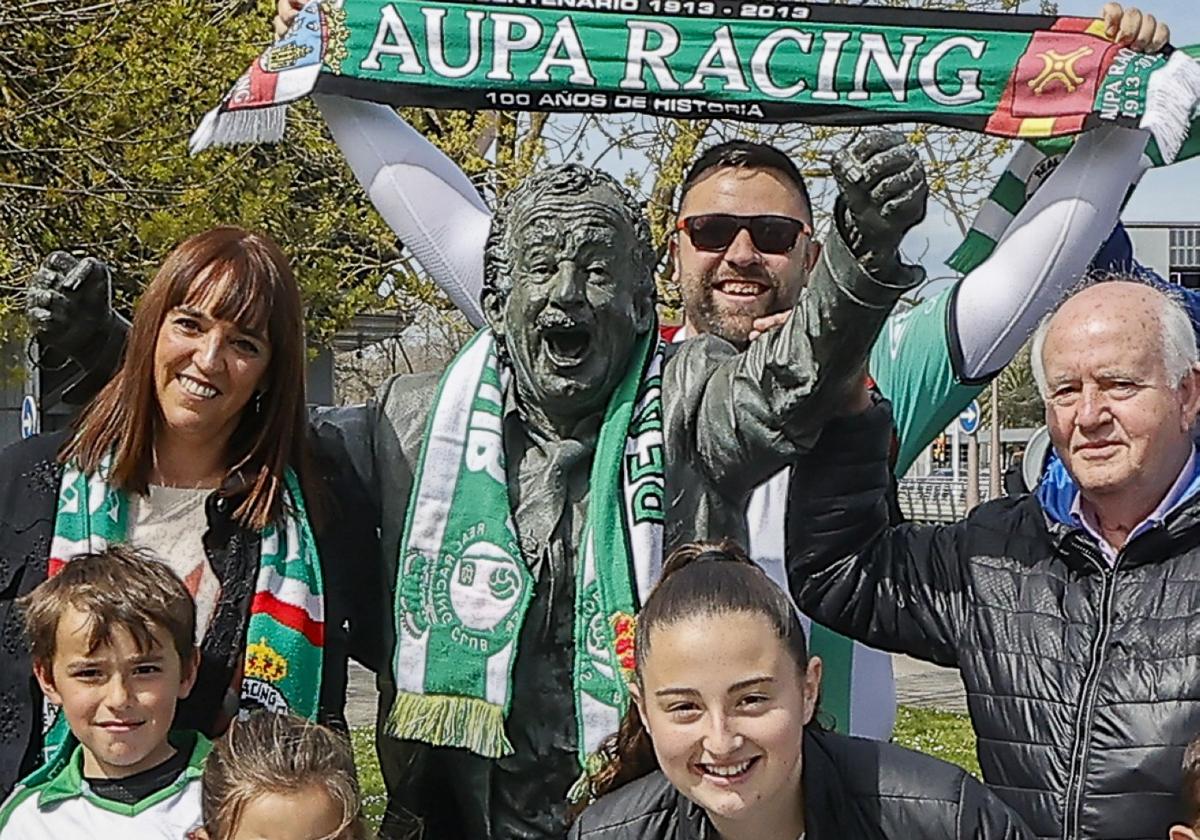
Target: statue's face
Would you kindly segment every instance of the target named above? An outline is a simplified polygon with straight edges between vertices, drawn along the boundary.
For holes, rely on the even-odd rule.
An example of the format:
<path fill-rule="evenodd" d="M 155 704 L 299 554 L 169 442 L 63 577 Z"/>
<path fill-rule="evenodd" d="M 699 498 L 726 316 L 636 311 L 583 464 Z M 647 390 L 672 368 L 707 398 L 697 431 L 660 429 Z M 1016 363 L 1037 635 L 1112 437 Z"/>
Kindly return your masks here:
<path fill-rule="evenodd" d="M 613 205 L 610 191 L 593 189 L 579 196 L 552 198 L 531 209 L 518 208 L 509 221 L 511 289 L 505 301 L 487 306 L 490 324 L 507 345 L 520 395 L 552 418 L 575 420 L 604 410 L 610 395 L 625 373 L 636 341 L 652 324 L 652 301 L 636 284 L 648 268 L 636 265 L 637 241 L 633 229 Z"/>

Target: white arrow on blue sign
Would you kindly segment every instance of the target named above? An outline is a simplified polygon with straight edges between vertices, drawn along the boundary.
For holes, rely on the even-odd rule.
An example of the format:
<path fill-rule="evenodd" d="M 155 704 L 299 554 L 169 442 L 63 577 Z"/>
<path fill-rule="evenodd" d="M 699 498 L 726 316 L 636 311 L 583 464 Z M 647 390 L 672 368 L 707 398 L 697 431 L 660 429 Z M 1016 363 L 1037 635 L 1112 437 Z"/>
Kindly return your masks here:
<path fill-rule="evenodd" d="M 28 438 L 39 433 L 40 429 L 40 420 L 36 399 L 31 395 L 25 395 L 22 402 L 20 423 L 22 439 Z"/>
<path fill-rule="evenodd" d="M 959 416 L 958 421 L 961 432 L 967 435 L 972 435 L 978 430 L 981 420 L 981 410 L 977 400 L 973 400 L 970 404 Z"/>

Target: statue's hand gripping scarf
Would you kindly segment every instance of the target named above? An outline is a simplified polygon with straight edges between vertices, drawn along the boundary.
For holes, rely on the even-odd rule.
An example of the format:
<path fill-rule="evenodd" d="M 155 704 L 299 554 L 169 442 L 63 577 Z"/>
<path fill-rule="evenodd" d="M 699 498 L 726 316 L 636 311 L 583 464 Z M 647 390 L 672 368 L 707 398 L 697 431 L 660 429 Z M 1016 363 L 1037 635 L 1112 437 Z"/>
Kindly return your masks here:
<path fill-rule="evenodd" d="M 512 700 L 512 676 L 522 625 L 534 584 L 521 552 L 509 500 L 502 423 L 510 372 L 499 364 L 493 335 L 485 329 L 469 342 L 444 373 L 428 420 L 399 556 L 396 607 L 397 642 L 394 663 L 397 697 L 390 715 L 390 735 L 437 745 L 465 748 L 483 756 L 499 757 L 513 752 L 503 725 Z M 640 340 L 626 374 L 609 401 L 591 466 L 587 517 L 575 566 L 574 691 L 581 766 L 605 737 L 616 731 L 628 703 L 627 684 L 633 673 L 633 615 L 661 570 L 664 489 L 661 390 L 662 346 L 654 329 Z"/>
<path fill-rule="evenodd" d="M 287 711 L 313 720 L 317 714 L 322 671 L 324 638 L 324 599 L 319 556 L 297 477 L 290 469 L 285 474 L 286 493 L 283 522 L 266 527 L 260 534 L 259 568 L 247 626 L 241 697 L 273 711 Z M 129 503 L 125 493 L 107 484 L 108 462 L 107 458 L 98 471 L 87 475 L 70 464 L 65 468 L 59 494 L 48 568 L 51 577 L 78 554 L 102 551 L 109 545 L 125 541 L 128 529 Z M 65 717 L 47 710 L 45 753 L 48 758 L 68 735 Z"/>
<path fill-rule="evenodd" d="M 213 144 L 278 140 L 284 129 L 283 106 L 316 91 L 399 105 L 562 112 L 639 112 L 658 116 L 845 125 L 926 122 L 1008 137 L 1043 138 L 1073 134 L 1106 122 L 1151 129 L 1165 160 L 1171 162 L 1186 136 L 1193 90 L 1200 89 L 1200 67 L 1182 55 L 1180 73 L 1165 73 L 1168 57 L 1140 55 L 1105 38 L 1105 23 L 1091 19 L 741 0 L 541 0 L 517 6 L 486 0 L 328 0 L 304 6 L 286 35 L 260 56 L 191 138 L 194 151 Z"/>

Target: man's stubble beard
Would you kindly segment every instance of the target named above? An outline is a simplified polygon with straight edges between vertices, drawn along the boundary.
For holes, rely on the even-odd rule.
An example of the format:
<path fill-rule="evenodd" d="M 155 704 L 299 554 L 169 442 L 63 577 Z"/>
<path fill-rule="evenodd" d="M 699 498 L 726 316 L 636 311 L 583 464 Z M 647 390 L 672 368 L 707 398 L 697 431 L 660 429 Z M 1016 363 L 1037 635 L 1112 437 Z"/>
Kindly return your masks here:
<path fill-rule="evenodd" d="M 751 272 L 740 272 L 736 275 L 719 277 L 720 271 L 719 267 L 706 272 L 694 282 L 699 284 L 698 293 L 689 305 L 686 282 L 684 286 L 684 309 L 687 322 L 694 334 L 713 334 L 744 350 L 749 344 L 749 335 L 755 319 L 779 312 L 787 308 L 780 299 L 780 279 L 764 269 Z M 769 286 L 767 306 L 761 314 L 735 313 L 722 310 L 717 306 L 715 298 L 715 283 L 741 279 L 763 282 Z"/>

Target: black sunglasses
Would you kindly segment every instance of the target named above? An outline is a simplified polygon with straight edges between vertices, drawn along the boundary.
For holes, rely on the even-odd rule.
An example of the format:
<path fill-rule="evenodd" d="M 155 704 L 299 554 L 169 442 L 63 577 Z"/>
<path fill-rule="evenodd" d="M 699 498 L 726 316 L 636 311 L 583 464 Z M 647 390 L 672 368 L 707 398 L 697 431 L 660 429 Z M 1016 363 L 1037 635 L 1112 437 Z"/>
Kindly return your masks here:
<path fill-rule="evenodd" d="M 783 254 L 792 251 L 801 232 L 810 238 L 813 232 L 811 225 L 801 220 L 785 216 L 775 215 L 744 216 L 729 214 L 702 214 L 679 220 L 675 229 L 686 231 L 696 249 L 707 251 L 723 251 L 730 246 L 741 230 L 748 229 L 755 248 L 763 254 Z"/>

